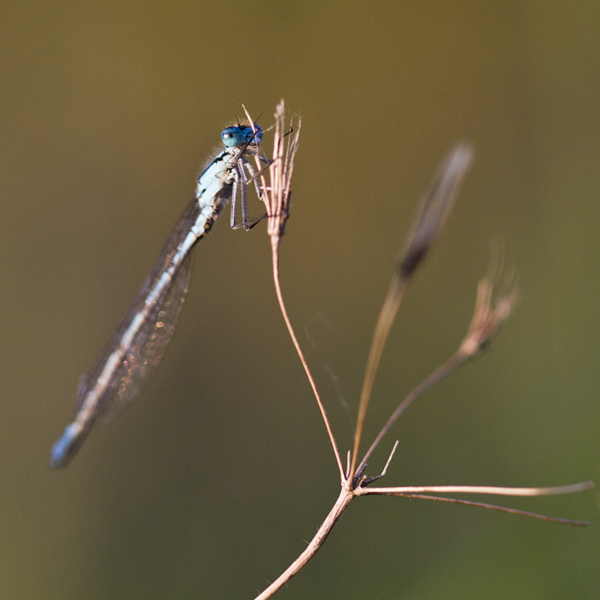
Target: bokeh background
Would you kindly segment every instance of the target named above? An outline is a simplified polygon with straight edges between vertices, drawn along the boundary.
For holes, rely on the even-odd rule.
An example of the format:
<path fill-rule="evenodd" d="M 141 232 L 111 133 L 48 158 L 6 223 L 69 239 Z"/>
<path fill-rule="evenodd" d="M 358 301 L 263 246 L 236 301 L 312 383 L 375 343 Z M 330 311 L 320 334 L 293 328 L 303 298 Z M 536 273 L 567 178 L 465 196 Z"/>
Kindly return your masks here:
<path fill-rule="evenodd" d="M 5 0 L 0 6 L 0 308 L 0 597 L 10 599 L 124 599 L 253 598 L 301 552 L 336 498 L 339 486 L 335 464 L 316 406 L 277 309 L 270 279 L 269 243 L 262 224 L 248 233 L 228 229 L 228 213 L 197 247 L 191 288 L 181 323 L 161 367 L 138 400 L 109 426 L 96 428 L 69 469 L 57 473 L 47 466 L 49 449 L 71 418 L 77 381 L 107 341 L 190 198 L 200 166 L 218 143 L 220 131 L 242 113 L 242 102 L 267 127 L 280 97 L 304 122 L 296 167 L 293 211 L 282 248 L 282 281 L 290 312 L 323 395 L 343 452 L 350 447 L 360 385 L 373 327 L 416 202 L 442 158 L 457 140 L 469 140 L 476 149 L 475 162 L 442 236 L 411 287 L 388 344 L 369 413 L 366 436 L 370 440 L 402 396 L 456 349 L 469 323 L 478 279 L 487 271 L 490 240 L 504 240 L 507 265 L 515 268 L 523 291 L 521 303 L 488 352 L 433 389 L 405 414 L 371 462 L 370 473 L 378 473 L 395 438 L 401 442 L 385 484 L 557 485 L 600 478 L 600 318 L 597 311 L 600 286 L 600 5 L 596 2 L 287 2 L 40 2 Z M 503 505 L 595 523 L 586 531 L 483 510 L 413 500 L 369 498 L 353 503 L 316 558 L 277 596 L 282 598 L 575 599 L 600 597 L 600 522 L 596 492 L 548 499 L 500 499 Z"/>

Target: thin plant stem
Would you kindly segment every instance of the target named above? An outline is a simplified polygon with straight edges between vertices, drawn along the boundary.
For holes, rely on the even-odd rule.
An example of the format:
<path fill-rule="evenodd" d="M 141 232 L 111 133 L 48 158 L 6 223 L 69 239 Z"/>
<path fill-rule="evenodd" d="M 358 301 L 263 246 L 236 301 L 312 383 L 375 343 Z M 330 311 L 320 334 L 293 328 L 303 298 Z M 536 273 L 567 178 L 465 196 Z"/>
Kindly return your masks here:
<path fill-rule="evenodd" d="M 290 566 L 272 583 L 260 594 L 254 600 L 265 600 L 269 598 L 303 568 L 309 560 L 313 557 L 323 544 L 335 524 L 343 514 L 348 505 L 355 496 L 353 491 L 346 486 L 343 485 L 339 496 L 331 510 L 313 538 L 306 548 Z"/>
<path fill-rule="evenodd" d="M 552 517 L 535 513 L 489 504 L 458 499 L 449 498 L 420 494 L 400 493 L 390 494 L 385 495 L 392 495 L 396 496 L 427 500 L 431 500 L 456 504 L 460 504 L 475 507 L 484 508 L 492 510 L 525 516 L 541 520 L 553 522 L 561 524 L 582 527 L 590 526 L 589 522 L 565 519 L 557 517 Z"/>
<path fill-rule="evenodd" d="M 564 486 L 530 488 L 523 488 L 488 486 L 410 486 L 378 488 L 358 487 L 355 491 L 355 495 L 382 495 L 434 500 L 495 510 L 573 526 L 586 527 L 591 524 L 587 522 L 554 517 L 485 503 L 429 495 L 429 493 L 458 493 L 500 495 L 518 497 L 529 497 L 572 494 L 594 489 L 594 484 L 591 480 Z"/>
<path fill-rule="evenodd" d="M 374 333 L 371 347 L 368 358 L 361 394 L 354 439 L 354 447 L 352 453 L 352 460 L 348 478 L 352 479 L 356 470 L 356 465 L 361 438 L 369 402 L 378 368 L 389 333 L 398 311 L 407 284 L 406 280 L 395 273 L 378 318 Z"/>
<path fill-rule="evenodd" d="M 529 488 L 515 487 L 481 486 L 436 486 L 384 487 L 386 488 L 363 487 L 356 495 L 376 494 L 389 495 L 413 493 L 463 493 L 497 495 L 528 497 L 539 496 L 562 495 L 581 492 L 594 489 L 594 485 L 592 481 L 587 481 L 563 486 Z"/>
<path fill-rule="evenodd" d="M 274 285 L 281 312 L 293 344 L 303 367 L 316 400 L 328 434 L 334 453 L 342 481 L 344 481 L 345 477 L 344 469 L 338 447 L 324 406 L 312 375 L 308 366 L 288 315 L 281 290 L 279 274 L 279 244 L 280 238 L 272 236 L 272 265 Z"/>

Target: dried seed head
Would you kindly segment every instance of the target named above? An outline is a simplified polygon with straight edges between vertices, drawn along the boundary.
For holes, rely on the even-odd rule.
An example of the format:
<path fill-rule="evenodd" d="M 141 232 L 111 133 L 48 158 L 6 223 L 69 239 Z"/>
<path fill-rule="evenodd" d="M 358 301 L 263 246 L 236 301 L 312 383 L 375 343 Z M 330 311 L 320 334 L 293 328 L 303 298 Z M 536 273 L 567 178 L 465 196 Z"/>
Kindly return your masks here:
<path fill-rule="evenodd" d="M 260 178 L 261 198 L 266 207 L 268 220 L 267 233 L 273 240 L 279 240 L 283 234 L 289 213 L 291 194 L 291 181 L 293 173 L 295 155 L 298 149 L 301 122 L 300 118 L 294 131 L 292 119 L 287 132 L 285 122 L 285 106 L 283 98 L 276 107 L 273 143 L 273 154 L 270 160 L 263 157 L 255 157 Z M 263 166 L 260 162 L 260 158 L 268 164 L 269 178 L 268 186 L 263 173 Z M 288 137 L 287 144 L 283 141 Z M 293 136 L 287 137 L 293 132 Z"/>
<path fill-rule="evenodd" d="M 464 143 L 456 146 L 451 152 L 443 163 L 419 205 L 417 216 L 413 224 L 412 232 L 408 237 L 406 249 L 398 263 L 400 278 L 407 278 L 414 272 L 436 238 L 448 214 L 461 182 L 471 162 L 472 154 L 470 146 Z"/>
<path fill-rule="evenodd" d="M 490 273 L 479 282 L 475 310 L 468 332 L 460 347 L 459 352 L 466 356 L 473 356 L 483 349 L 497 332 L 500 326 L 508 317 L 514 308 L 519 296 L 519 291 L 513 274 L 504 277 L 501 285 L 502 289 L 494 300 L 494 287 L 500 277 L 501 261 L 497 247 L 492 256 Z"/>

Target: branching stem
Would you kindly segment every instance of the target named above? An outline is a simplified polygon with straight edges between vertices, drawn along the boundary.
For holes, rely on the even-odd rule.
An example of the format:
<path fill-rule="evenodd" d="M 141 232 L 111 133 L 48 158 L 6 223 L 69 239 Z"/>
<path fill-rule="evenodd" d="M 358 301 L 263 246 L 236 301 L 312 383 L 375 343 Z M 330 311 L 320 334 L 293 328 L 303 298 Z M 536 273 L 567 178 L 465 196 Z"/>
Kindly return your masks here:
<path fill-rule="evenodd" d="M 465 493 L 519 496 L 540 496 L 581 492 L 593 488 L 592 481 L 566 486 L 543 488 L 515 488 L 480 486 L 369 487 L 370 483 L 384 476 L 398 443 L 394 447 L 381 475 L 369 478 L 365 473 L 366 463 L 371 454 L 396 420 L 416 398 L 479 352 L 489 341 L 509 314 L 517 299 L 517 290 L 511 286 L 496 302 L 492 302 L 493 277 L 482 280 L 479 285 L 475 313 L 468 332 L 457 352 L 409 393 L 390 417 L 358 466 L 357 460 L 363 428 L 376 374 L 389 333 L 408 283 L 439 231 L 445 219 L 459 184 L 470 162 L 471 152 L 467 146 L 457 146 L 443 165 L 425 197 L 406 250 L 398 264 L 376 325 L 368 360 L 359 406 L 353 451 L 349 457 L 348 473 L 345 473 L 338 447 L 322 401 L 288 315 L 281 289 L 279 269 L 279 248 L 289 211 L 291 180 L 300 124 L 292 141 L 284 149 L 284 102 L 277 106 L 273 157 L 269 164 L 269 186 L 267 186 L 259 156 L 255 157 L 262 190 L 261 197 L 267 208 L 268 232 L 271 239 L 273 277 L 276 295 L 284 321 L 318 404 L 334 453 L 341 479 L 341 490 L 337 500 L 315 535 L 301 554 L 272 584 L 254 599 L 266 600 L 288 582 L 315 555 L 351 501 L 357 496 L 380 495 L 417 498 L 462 504 L 502 511 L 575 526 L 585 526 L 589 523 L 557 518 L 478 502 L 434 496 L 429 493 Z"/>

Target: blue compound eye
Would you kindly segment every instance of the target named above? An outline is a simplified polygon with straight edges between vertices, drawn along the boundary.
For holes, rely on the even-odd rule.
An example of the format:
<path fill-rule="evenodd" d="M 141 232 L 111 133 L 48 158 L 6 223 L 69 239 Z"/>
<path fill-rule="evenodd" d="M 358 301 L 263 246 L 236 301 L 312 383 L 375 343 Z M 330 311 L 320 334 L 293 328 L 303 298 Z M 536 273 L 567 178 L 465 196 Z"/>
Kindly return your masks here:
<path fill-rule="evenodd" d="M 245 139 L 245 135 L 239 127 L 228 127 L 222 131 L 221 135 L 221 139 L 223 143 L 226 147 L 234 147 L 244 143 Z"/>
<path fill-rule="evenodd" d="M 224 145 L 229 148 L 239 146 L 248 143 L 261 143 L 263 133 L 261 128 L 257 125 L 255 125 L 255 132 L 250 126 L 234 126 L 224 129 L 221 134 L 221 139 Z"/>

